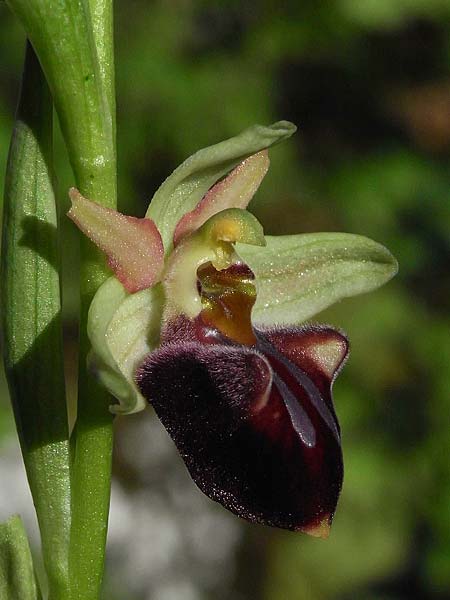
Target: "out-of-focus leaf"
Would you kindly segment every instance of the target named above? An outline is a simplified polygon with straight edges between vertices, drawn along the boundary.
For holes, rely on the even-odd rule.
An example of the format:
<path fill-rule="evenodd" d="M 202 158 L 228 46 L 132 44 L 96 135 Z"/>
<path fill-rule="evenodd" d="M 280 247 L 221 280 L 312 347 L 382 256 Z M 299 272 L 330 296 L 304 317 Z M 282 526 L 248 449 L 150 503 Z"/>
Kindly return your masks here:
<path fill-rule="evenodd" d="M 364 26 L 375 27 L 391 27 L 407 19 L 417 18 L 432 15 L 443 17 L 450 15 L 450 8 L 447 0 L 398 0 L 396 3 L 389 0 L 338 0 L 338 6 L 342 12 L 348 19 Z"/>
<path fill-rule="evenodd" d="M 14 516 L 4 523 L 0 524 L 0 598 L 7 600 L 40 600 L 41 597 L 35 576 L 32 558 L 25 529 L 19 516 Z"/>

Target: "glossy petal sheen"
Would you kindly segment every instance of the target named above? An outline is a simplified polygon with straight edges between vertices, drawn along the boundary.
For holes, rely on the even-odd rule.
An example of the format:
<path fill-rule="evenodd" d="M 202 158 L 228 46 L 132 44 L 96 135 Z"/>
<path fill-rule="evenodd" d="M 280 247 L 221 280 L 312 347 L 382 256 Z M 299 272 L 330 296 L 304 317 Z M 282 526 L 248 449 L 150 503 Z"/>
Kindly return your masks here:
<path fill-rule="evenodd" d="M 150 219 L 127 216 L 86 199 L 77 190 L 71 189 L 70 196 L 73 206 L 67 214 L 75 223 L 108 257 L 108 264 L 128 292 L 133 293 L 150 287 L 159 280 L 163 266 L 163 249 L 161 237 L 154 223 Z"/>
<path fill-rule="evenodd" d="M 331 385 L 347 354 L 348 346 L 345 336 L 330 328 L 314 328 L 256 331 L 257 343 L 251 347 L 234 344 L 220 335 L 204 335 L 187 323 L 181 323 L 171 329 L 169 336 L 176 341 L 163 344 L 159 350 L 149 355 L 137 373 L 137 381 L 142 393 L 150 402 L 176 444 L 192 477 L 203 492 L 236 514 L 248 520 L 300 531 L 326 538 L 340 492 L 343 472 L 339 429 L 331 398 Z"/>

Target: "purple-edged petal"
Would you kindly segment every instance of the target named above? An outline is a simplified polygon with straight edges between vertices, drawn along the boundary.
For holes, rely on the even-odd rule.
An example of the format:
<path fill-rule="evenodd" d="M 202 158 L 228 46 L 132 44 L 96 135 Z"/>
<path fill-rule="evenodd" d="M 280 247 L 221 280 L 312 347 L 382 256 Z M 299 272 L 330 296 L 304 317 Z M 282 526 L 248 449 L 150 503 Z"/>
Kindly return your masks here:
<path fill-rule="evenodd" d="M 295 331 L 297 348 L 305 345 L 305 365 L 292 362 L 277 349 L 283 331 L 257 332 L 257 348 L 235 345 L 225 338 L 218 344 L 220 336 L 212 336 L 213 343 L 207 344 L 207 335 L 200 341 L 165 343 L 160 349 L 147 357 L 137 374 L 137 382 L 142 393 L 150 402 L 177 446 L 193 479 L 204 493 L 238 515 L 248 520 L 299 531 L 326 538 L 340 492 L 343 471 L 339 431 L 331 400 L 331 377 L 322 369 L 311 369 L 316 359 L 311 357 L 311 331 L 304 329 Z M 172 331 L 174 338 L 180 340 L 186 334 L 191 339 L 202 339 L 198 329 L 181 321 Z M 327 329 L 328 341 L 338 333 Z M 293 330 L 287 333 L 293 343 Z"/>
<path fill-rule="evenodd" d="M 267 150 L 263 150 L 245 159 L 222 180 L 217 183 L 207 192 L 194 209 L 183 216 L 178 223 L 175 229 L 173 242 L 176 246 L 182 238 L 196 230 L 215 214 L 229 208 L 238 208 L 245 209 L 256 192 L 264 177 L 267 172 L 270 163 Z"/>
<path fill-rule="evenodd" d="M 128 292 L 133 293 L 148 288 L 157 282 L 160 278 L 163 267 L 164 253 L 161 237 L 153 221 L 147 218 L 138 218 L 124 215 L 85 198 L 73 187 L 69 193 L 72 203 L 68 215 L 81 230 L 107 255 L 108 265 Z"/>

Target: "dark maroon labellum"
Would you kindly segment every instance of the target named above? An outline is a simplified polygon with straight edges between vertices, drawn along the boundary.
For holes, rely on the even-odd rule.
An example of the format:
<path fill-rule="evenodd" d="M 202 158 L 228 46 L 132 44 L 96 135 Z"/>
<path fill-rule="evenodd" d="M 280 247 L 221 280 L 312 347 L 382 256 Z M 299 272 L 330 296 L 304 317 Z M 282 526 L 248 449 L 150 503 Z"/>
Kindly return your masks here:
<path fill-rule="evenodd" d="M 226 281 L 225 293 L 222 284 L 229 274 L 221 272 L 221 281 L 209 285 L 205 310 L 192 322 L 181 316 L 167 326 L 161 347 L 147 357 L 137 374 L 137 383 L 173 439 L 192 477 L 203 492 L 246 520 L 327 537 L 341 488 L 343 473 L 340 432 L 331 397 L 332 384 L 348 352 L 348 342 L 342 334 L 329 327 L 281 328 L 262 331 L 251 328 L 251 337 L 245 322 L 238 340 L 223 332 L 235 331 L 243 316 L 248 316 L 254 301 L 247 271 L 232 274 L 239 283 Z M 229 306 L 239 306 L 238 314 L 226 316 Z M 236 296 L 241 298 L 241 304 L 235 304 Z M 219 324 L 215 328 L 213 316 Z"/>

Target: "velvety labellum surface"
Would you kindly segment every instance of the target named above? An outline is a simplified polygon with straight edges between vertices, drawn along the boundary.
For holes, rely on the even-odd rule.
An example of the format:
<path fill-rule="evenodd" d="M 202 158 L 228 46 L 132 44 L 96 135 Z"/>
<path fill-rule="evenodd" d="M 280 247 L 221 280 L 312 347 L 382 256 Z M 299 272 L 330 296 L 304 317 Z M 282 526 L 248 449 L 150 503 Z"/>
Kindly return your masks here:
<path fill-rule="evenodd" d="M 329 327 L 315 327 L 257 330 L 251 327 L 250 314 L 255 297 L 251 271 L 243 265 L 235 265 L 218 273 L 209 266 L 199 271 L 199 287 L 204 308 L 197 318 L 189 320 L 182 315 L 168 323 L 163 333 L 161 347 L 147 357 L 137 374 L 137 382 L 144 396 L 149 400 L 177 446 L 193 479 L 204 493 L 238 515 L 252 521 L 326 537 L 341 489 L 343 473 L 339 427 L 331 399 L 331 385 L 347 354 L 349 344 L 342 334 Z"/>

